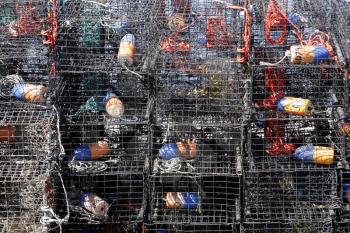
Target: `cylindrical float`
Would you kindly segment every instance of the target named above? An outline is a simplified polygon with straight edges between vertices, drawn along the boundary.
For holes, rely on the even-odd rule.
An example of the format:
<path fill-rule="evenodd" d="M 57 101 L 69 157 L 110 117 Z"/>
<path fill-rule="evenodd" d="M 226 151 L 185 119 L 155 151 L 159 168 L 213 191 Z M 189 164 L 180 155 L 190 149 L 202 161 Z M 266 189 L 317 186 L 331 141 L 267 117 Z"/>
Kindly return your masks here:
<path fill-rule="evenodd" d="M 333 164 L 334 160 L 334 149 L 329 147 L 315 146 L 309 144 L 301 147 L 297 148 L 295 152 L 295 157 L 299 160 L 309 162 L 313 162 L 316 164 L 325 165 L 329 165 Z"/>
<path fill-rule="evenodd" d="M 308 64 L 317 63 L 328 60 L 330 58 L 330 54 L 328 50 L 324 47 L 320 45 L 310 46 L 312 45 L 294 45 L 290 47 L 291 59 L 291 63 L 296 64 Z"/>
<path fill-rule="evenodd" d="M 159 152 L 159 156 L 161 159 L 168 160 L 178 157 L 180 157 L 184 159 L 185 160 L 191 160 L 196 158 L 197 154 L 197 144 L 193 139 L 192 141 L 188 140 L 187 142 L 166 143 L 160 148 Z"/>
<path fill-rule="evenodd" d="M 14 142 L 16 140 L 15 135 L 15 127 L 11 126 L 7 125 L 9 126 L 0 126 L 0 142 L 4 142 L 5 141 L 10 142 Z"/>
<path fill-rule="evenodd" d="M 348 203 L 350 203 L 350 183 L 344 183 L 343 186 L 343 199 Z"/>
<path fill-rule="evenodd" d="M 33 102 L 40 103 L 45 101 L 45 95 L 47 91 L 47 87 L 46 87 L 42 85 L 38 85 L 28 84 L 18 83 L 13 86 L 12 91 L 12 95 L 18 99 L 18 100 L 26 102 Z"/>
<path fill-rule="evenodd" d="M 80 197 L 80 205 L 87 210 L 93 214 L 97 216 L 103 216 L 107 213 L 109 206 L 109 204 L 105 201 L 96 195 L 92 193 L 83 193 Z"/>
<path fill-rule="evenodd" d="M 313 108 L 312 105 L 311 101 L 307 99 L 292 97 L 284 97 L 282 98 L 277 100 L 276 102 L 276 106 L 279 111 L 285 112 L 289 114 L 296 115 L 302 115 L 300 116 L 310 115 L 311 112 Z"/>
<path fill-rule="evenodd" d="M 108 93 L 104 98 L 105 108 L 106 112 L 112 117 L 119 117 L 123 115 L 125 109 L 123 104 L 121 100 L 113 93 Z"/>
<path fill-rule="evenodd" d="M 101 141 L 96 142 L 98 143 L 86 144 L 80 146 L 74 151 L 75 159 L 79 161 L 89 161 L 98 159 L 103 157 L 107 155 L 110 151 L 110 149 L 107 143 L 108 142 Z"/>
<path fill-rule="evenodd" d="M 197 208 L 199 198 L 197 193 L 195 192 L 168 192 L 166 195 L 166 208 L 172 209 L 183 208 L 189 209 L 193 209 Z"/>
<path fill-rule="evenodd" d="M 132 34 L 126 34 L 121 40 L 117 57 L 120 64 L 123 65 L 131 66 L 133 64 L 135 55 L 136 53 L 135 36 Z"/>

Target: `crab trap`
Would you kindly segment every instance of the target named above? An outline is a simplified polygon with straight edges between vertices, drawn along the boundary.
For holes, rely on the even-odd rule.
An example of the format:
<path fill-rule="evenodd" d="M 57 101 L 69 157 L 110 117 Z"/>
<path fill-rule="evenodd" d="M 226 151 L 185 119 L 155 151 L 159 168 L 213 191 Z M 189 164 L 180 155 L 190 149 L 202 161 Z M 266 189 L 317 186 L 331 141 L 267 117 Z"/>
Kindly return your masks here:
<path fill-rule="evenodd" d="M 348 222 L 336 222 L 335 225 L 335 231 L 333 232 L 340 233 L 346 233 L 350 231 L 350 223 Z"/>
<path fill-rule="evenodd" d="M 303 233 L 333 233 L 332 221 L 326 221 L 321 220 L 317 222 L 315 221 L 310 222 L 308 221 L 292 223 L 244 223 L 241 228 L 241 232 L 246 233 L 294 233 L 298 232 Z"/>
<path fill-rule="evenodd" d="M 253 107 L 249 135 L 248 145 L 250 164 L 253 169 L 288 170 L 303 169 L 329 169 L 336 166 L 347 166 L 345 158 L 345 134 L 343 129 L 345 125 L 348 102 L 347 94 L 348 82 L 342 72 L 335 68 L 329 68 L 323 71 L 319 68 L 303 67 L 294 68 L 293 67 L 253 67 Z"/>
<path fill-rule="evenodd" d="M 58 156 L 63 153 L 60 144 L 60 140 L 56 114 L 54 110 L 34 106 L 22 105 L 13 106 L 13 105 L 4 103 L 0 105 L 0 160 L 4 162 L 37 161 L 44 161 L 56 158 Z"/>
<path fill-rule="evenodd" d="M 160 17 L 158 17 L 161 5 L 159 0 L 143 0 L 139 1 L 125 0 L 97 0 L 87 1 L 70 0 L 61 2 L 58 5 L 57 21 L 59 25 L 57 43 L 57 62 L 60 73 L 80 73 L 85 72 L 108 73 L 117 73 L 121 70 L 127 70 L 137 76 L 147 73 L 152 67 L 154 52 L 157 46 L 158 36 L 158 28 Z"/>
<path fill-rule="evenodd" d="M 32 161 L 3 162 L 1 166 L 0 179 L 1 184 L 0 191 L 0 197 L 2 201 L 0 205 L 0 228 L 1 232 L 15 232 L 24 233 L 31 232 L 38 233 L 43 232 L 47 229 L 45 226 L 47 220 L 55 218 L 51 214 L 55 207 L 53 202 L 55 194 L 53 188 L 57 183 L 57 173 L 54 171 L 53 164 L 46 162 L 40 162 L 32 160 Z"/>
<path fill-rule="evenodd" d="M 98 125 L 70 126 L 65 127 L 63 142 L 66 152 L 66 156 L 65 163 L 70 172 L 83 175 L 96 174 L 123 174 L 136 173 L 141 174 L 148 171 L 149 163 L 149 157 L 150 149 L 148 125 L 105 125 Z"/>
<path fill-rule="evenodd" d="M 151 177 L 150 206 L 150 211 L 149 215 L 151 223 L 158 224 L 182 224 L 195 223 L 207 225 L 214 224 L 229 224 L 236 223 L 240 218 L 240 187 L 240 180 L 238 176 L 225 176 L 219 175 L 209 176 L 196 176 L 186 175 L 180 176 L 163 175 Z"/>
<path fill-rule="evenodd" d="M 272 222 L 291 223 L 296 224 L 302 222 L 323 222 L 327 220 L 331 221 L 335 214 L 335 209 L 339 207 L 339 197 L 337 197 L 337 175 L 335 171 L 300 171 L 296 172 L 249 172 L 245 173 L 244 190 L 244 216 L 246 222 Z"/>
<path fill-rule="evenodd" d="M 250 92 L 251 81 L 249 76 L 245 74 L 243 70 L 236 67 L 236 64 L 216 62 L 218 63 L 209 65 L 217 68 L 216 73 L 205 72 L 196 74 L 184 74 L 172 72 L 161 74 L 156 79 L 156 104 L 155 108 L 156 120 L 159 125 L 168 122 L 176 122 L 182 124 L 190 124 L 192 123 L 206 125 L 215 125 L 243 124 L 246 120 L 248 114 L 251 99 Z"/>
<path fill-rule="evenodd" d="M 272 65 L 281 64 L 288 66 L 295 64 L 300 65 L 336 65 L 340 63 L 336 53 L 336 39 L 332 32 L 333 26 L 331 22 L 333 10 L 332 6 L 329 1 L 324 1 L 320 0 L 314 1 L 303 0 L 299 1 L 293 0 L 270 0 L 268 1 L 256 1 L 252 2 L 254 11 L 253 16 L 252 36 L 253 40 L 252 45 L 253 62 L 257 64 L 266 65 Z"/>
<path fill-rule="evenodd" d="M 241 126 L 213 127 L 204 127 L 189 125 L 178 125 L 169 123 L 167 126 L 153 126 L 153 142 L 152 161 L 153 165 L 152 170 L 154 175 L 165 174 L 219 174 L 238 175 L 242 173 L 243 139 L 242 138 L 243 130 Z"/>
<path fill-rule="evenodd" d="M 248 7 L 248 0 L 230 0 L 226 1 L 216 0 L 196 0 L 192 1 L 170 0 L 163 0 L 164 10 L 161 12 L 163 20 L 160 29 L 159 54 L 156 61 L 159 73 L 164 74 L 171 72 L 192 75 L 199 75 L 204 73 L 215 74 L 221 69 L 216 65 L 223 62 L 229 67 L 231 63 L 244 63 L 248 61 L 249 57 L 249 52 L 251 17 Z"/>
<path fill-rule="evenodd" d="M 49 0 L 3 0 L 0 4 L 0 35 L 1 39 L 0 48 L 0 68 L 1 76 L 7 74 L 15 74 L 18 72 L 28 75 L 32 75 L 54 73 L 55 64 L 53 54 L 54 43 L 52 42 L 53 34 L 53 23 L 52 10 L 49 6 Z"/>
<path fill-rule="evenodd" d="M 102 225 L 106 225 L 106 229 L 113 224 L 118 225 L 126 229 L 134 223 L 140 223 L 143 219 L 145 205 L 144 180 L 143 175 L 111 175 L 107 174 L 101 175 L 75 175 L 64 174 L 63 178 L 66 192 L 66 197 L 63 190 L 57 190 L 59 195 L 56 199 L 56 203 L 60 217 L 66 216 L 68 203 L 69 209 L 69 215 L 62 226 L 68 233 L 69 230 L 80 229 L 84 230 L 84 226 L 91 225 L 92 228 L 100 229 Z"/>
<path fill-rule="evenodd" d="M 194 223 L 186 225 L 187 224 L 171 224 L 147 225 L 146 228 L 146 233 L 209 233 L 213 232 L 224 233 L 238 233 L 239 231 L 237 227 L 238 225 L 227 224 L 227 225 L 221 224 L 223 225 L 215 224 L 192 224 Z"/>
<path fill-rule="evenodd" d="M 335 33 L 336 37 L 337 37 L 340 49 L 342 52 L 343 56 L 343 60 L 348 67 L 350 64 L 350 36 L 349 38 L 350 32 L 350 2 L 346 0 L 341 0 L 343 1 L 333 1 L 334 13 L 332 20 L 333 27 L 332 28 Z"/>
<path fill-rule="evenodd" d="M 149 84 L 147 80 L 128 75 L 124 75 L 109 77 L 102 74 L 87 73 L 81 75 L 65 77 L 64 80 L 70 85 L 67 85 L 60 97 L 60 107 L 65 118 L 66 124 L 73 125 L 106 124 L 106 125 L 121 124 L 137 124 L 141 123 L 145 124 L 149 121 L 151 110 L 153 105 L 153 101 L 150 97 Z"/>

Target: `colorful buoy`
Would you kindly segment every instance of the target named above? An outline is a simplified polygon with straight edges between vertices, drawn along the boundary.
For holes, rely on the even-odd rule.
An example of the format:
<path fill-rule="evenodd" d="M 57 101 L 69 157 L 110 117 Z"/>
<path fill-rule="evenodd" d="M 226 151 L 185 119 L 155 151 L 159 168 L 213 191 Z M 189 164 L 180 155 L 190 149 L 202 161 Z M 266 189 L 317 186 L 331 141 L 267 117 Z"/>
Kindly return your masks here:
<path fill-rule="evenodd" d="M 298 98 L 294 97 L 283 97 L 285 98 L 278 99 L 276 102 L 277 109 L 280 111 L 285 112 L 292 115 L 302 115 L 300 116 L 310 115 L 313 108 L 312 105 L 311 101 L 307 99 Z"/>
<path fill-rule="evenodd" d="M 193 209 L 197 208 L 199 198 L 197 193 L 195 192 L 168 192 L 166 195 L 166 208 L 171 209 L 176 209 L 180 208 Z"/>
<path fill-rule="evenodd" d="M 328 50 L 324 47 L 319 45 L 314 46 L 306 45 L 294 45 L 290 47 L 291 59 L 291 63 L 296 64 L 307 64 L 318 63 L 329 59 L 330 58 L 330 54 Z"/>
<path fill-rule="evenodd" d="M 168 143 L 163 145 L 160 149 L 159 152 L 159 156 L 161 159 L 168 160 L 178 157 L 180 157 L 184 159 L 185 160 L 191 160 L 196 158 L 197 154 L 197 145 L 194 139 L 193 140 L 189 140 L 185 142 Z"/>
<path fill-rule="evenodd" d="M 75 159 L 79 161 L 89 161 L 98 159 L 103 157 L 107 155 L 110 151 L 110 149 L 107 143 L 108 142 L 100 141 L 99 142 L 90 144 L 85 144 L 80 146 L 74 151 Z"/>
<path fill-rule="evenodd" d="M 131 66 L 133 64 L 135 55 L 136 53 L 135 36 L 131 34 L 127 34 L 121 39 L 118 53 L 117 57 L 120 64 L 123 65 Z"/>
<path fill-rule="evenodd" d="M 329 165 L 333 164 L 334 160 L 334 149 L 329 147 L 315 146 L 314 146 L 310 144 L 297 148 L 295 152 L 295 157 L 299 160 L 309 162 L 313 162 L 316 164 L 325 165 Z"/>
<path fill-rule="evenodd" d="M 47 92 L 47 87 L 46 87 L 42 85 L 38 85 L 28 84 L 18 83 L 16 84 L 15 84 L 12 90 L 12 95 L 18 99 L 18 100 L 26 102 L 33 102 L 40 103 L 45 102 L 45 95 Z"/>
<path fill-rule="evenodd" d="M 107 213 L 109 206 L 109 204 L 105 201 L 96 195 L 91 193 L 83 193 L 80 198 L 80 205 L 87 210 L 93 214 L 97 216 L 103 216 Z"/>
<path fill-rule="evenodd" d="M 105 109 L 108 115 L 109 115 L 116 118 L 122 116 L 124 113 L 125 108 L 122 102 L 115 94 L 110 92 L 104 97 Z"/>

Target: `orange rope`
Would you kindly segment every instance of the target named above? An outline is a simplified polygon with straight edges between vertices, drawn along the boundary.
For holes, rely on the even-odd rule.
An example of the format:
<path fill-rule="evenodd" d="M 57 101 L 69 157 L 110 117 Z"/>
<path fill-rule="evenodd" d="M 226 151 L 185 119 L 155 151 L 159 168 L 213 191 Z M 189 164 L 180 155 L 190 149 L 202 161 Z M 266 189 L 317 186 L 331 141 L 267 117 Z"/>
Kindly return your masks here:
<path fill-rule="evenodd" d="M 56 0 L 52 0 L 53 6 L 51 11 L 48 17 L 47 21 L 50 23 L 51 23 L 51 27 L 47 30 L 42 30 L 41 33 L 42 35 L 47 37 L 47 39 L 43 41 L 43 44 L 48 45 L 50 45 L 52 52 L 52 62 L 50 72 L 51 75 L 55 76 L 56 74 L 56 70 L 55 51 L 55 46 L 57 38 L 58 32 L 58 26 L 56 6 Z"/>
<path fill-rule="evenodd" d="M 292 25 L 292 27 L 298 32 L 293 32 L 297 38 L 301 43 L 303 43 L 302 36 L 299 27 L 298 27 L 290 20 L 288 18 L 284 12 L 282 11 L 278 5 L 275 0 L 270 0 L 269 3 L 267 13 L 265 19 L 265 37 L 267 42 L 271 45 L 281 45 L 285 42 L 287 35 L 287 22 Z M 272 29 L 282 29 L 282 32 L 279 38 L 273 39 L 272 39 L 270 34 Z"/>
<path fill-rule="evenodd" d="M 227 5 L 226 8 L 229 9 L 240 10 L 244 11 L 245 15 L 244 34 L 243 36 L 244 44 L 242 48 L 237 48 L 237 52 L 239 53 L 237 56 L 237 61 L 241 63 L 246 62 L 247 62 L 249 58 L 249 54 L 250 32 L 251 21 L 251 17 L 247 8 L 248 2 L 248 0 L 245 0 L 245 6 L 243 7 L 239 6 Z"/>

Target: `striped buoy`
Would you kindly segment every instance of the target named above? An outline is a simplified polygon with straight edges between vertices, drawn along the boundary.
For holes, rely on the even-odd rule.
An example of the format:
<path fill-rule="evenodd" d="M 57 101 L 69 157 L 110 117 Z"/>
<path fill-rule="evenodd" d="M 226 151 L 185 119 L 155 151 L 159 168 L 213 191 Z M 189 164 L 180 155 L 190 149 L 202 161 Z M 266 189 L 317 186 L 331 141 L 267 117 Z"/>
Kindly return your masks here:
<path fill-rule="evenodd" d="M 307 162 L 313 162 L 316 164 L 325 165 L 329 165 L 333 164 L 334 160 L 334 149 L 329 147 L 315 146 L 314 146 L 310 144 L 297 148 L 295 152 L 295 157 L 299 160 Z"/>
<path fill-rule="evenodd" d="M 196 140 L 189 140 L 186 142 L 178 142 L 176 143 L 181 157 L 186 160 L 191 160 L 195 158 L 196 158 L 197 152 L 197 145 L 195 141 Z"/>
<path fill-rule="evenodd" d="M 83 193 L 80 198 L 80 205 L 87 210 L 93 214 L 97 216 L 103 216 L 107 213 L 109 206 L 109 204 L 105 201 L 96 195 L 92 193 Z"/>
<path fill-rule="evenodd" d="M 80 146 L 74 151 L 75 159 L 79 161 L 89 161 L 98 159 L 103 157 L 107 155 L 110 151 L 110 149 L 106 141 L 100 141 L 99 142 L 90 144 L 85 144 Z"/>
<path fill-rule="evenodd" d="M 285 98 L 278 99 L 276 102 L 277 109 L 280 111 L 285 112 L 292 115 L 302 115 L 300 116 L 310 115 L 313 109 L 311 101 L 307 99 L 298 98 L 294 97 L 283 97 Z"/>
<path fill-rule="evenodd" d="M 198 194 L 195 192 L 182 192 L 184 193 L 178 192 L 168 192 L 166 195 L 166 200 L 165 198 L 166 203 L 166 207 L 169 209 L 176 209 L 180 208 L 193 209 L 197 208 L 198 202 Z"/>
<path fill-rule="evenodd" d="M 135 38 L 134 35 L 130 34 L 126 34 L 121 40 L 117 57 L 120 64 L 123 65 L 131 66 L 134 62 L 134 60 L 136 52 Z"/>
<path fill-rule="evenodd" d="M 125 108 L 121 100 L 113 93 L 109 93 L 104 97 L 105 109 L 106 111 L 108 115 L 109 115 L 116 118 L 122 116 L 124 113 Z"/>
<path fill-rule="evenodd" d="M 322 61 L 328 60 L 330 58 L 330 54 L 328 50 L 324 47 L 320 45 L 310 46 L 312 45 L 294 45 L 290 47 L 291 59 L 291 63 L 296 64 L 307 64 L 318 63 Z"/>
<path fill-rule="evenodd" d="M 26 102 L 33 102 L 40 103 L 45 102 L 45 95 L 47 91 L 47 87 L 46 87 L 42 85 L 38 85 L 28 84 L 18 83 L 16 84 L 15 84 L 12 90 L 12 95 L 18 99 L 18 100 Z"/>

